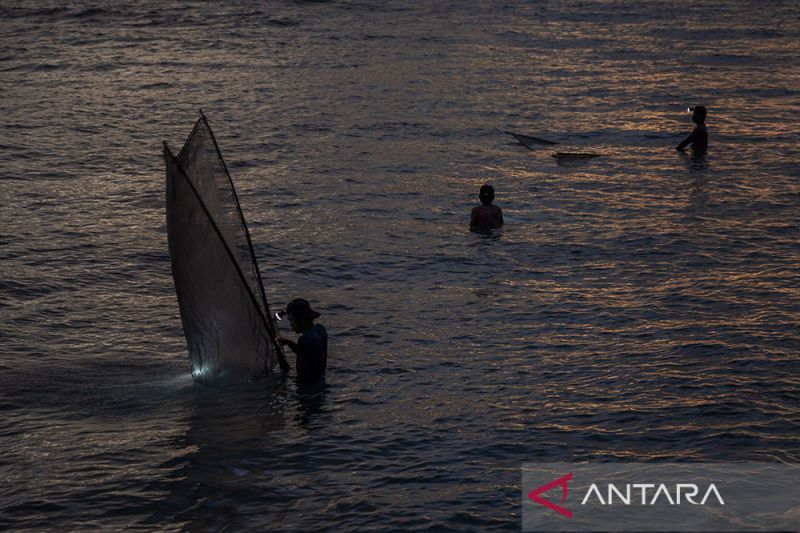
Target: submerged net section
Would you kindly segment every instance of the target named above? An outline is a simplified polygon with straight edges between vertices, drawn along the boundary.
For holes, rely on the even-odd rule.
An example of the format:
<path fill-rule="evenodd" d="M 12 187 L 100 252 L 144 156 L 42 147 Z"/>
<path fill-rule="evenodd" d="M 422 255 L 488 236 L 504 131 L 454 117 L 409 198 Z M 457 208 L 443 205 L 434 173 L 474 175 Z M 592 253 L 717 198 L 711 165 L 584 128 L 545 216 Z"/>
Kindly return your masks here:
<path fill-rule="evenodd" d="M 167 172 L 167 226 L 173 276 L 194 376 L 199 381 L 233 381 L 252 380 L 273 367 L 277 357 L 276 326 L 271 316 L 247 229 L 233 185 L 212 133 L 205 118 L 201 116 L 177 158 L 164 146 Z"/>

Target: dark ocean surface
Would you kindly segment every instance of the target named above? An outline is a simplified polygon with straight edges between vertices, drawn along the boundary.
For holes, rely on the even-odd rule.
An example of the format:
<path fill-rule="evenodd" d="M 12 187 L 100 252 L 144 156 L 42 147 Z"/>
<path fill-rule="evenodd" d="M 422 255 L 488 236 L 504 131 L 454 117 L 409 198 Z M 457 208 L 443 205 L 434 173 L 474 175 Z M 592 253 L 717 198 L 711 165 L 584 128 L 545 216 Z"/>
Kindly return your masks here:
<path fill-rule="evenodd" d="M 378 1 L 154 2 L 106 3 L 4 0 L 0 6 L 0 424 L 0 530 L 183 530 L 188 531 L 519 530 L 521 464 L 563 461 L 800 461 L 800 10 L 796 1 Z M 308 393 L 276 380 L 229 389 L 193 384 L 170 269 L 165 227 L 162 140 L 179 149 L 202 108 L 206 112 L 238 189 L 270 300 L 277 308 L 298 295 L 311 300 L 331 334 L 327 389 Z M 467 232 L 468 214 L 485 182 L 494 184 L 507 227 L 488 236 Z M 672 149 L 693 127 L 686 107 L 699 104 L 709 107 L 710 151 L 703 161 Z M 527 150 L 502 130 L 539 135 L 562 144 Z M 600 152 L 591 160 L 558 160 L 554 150 Z"/>

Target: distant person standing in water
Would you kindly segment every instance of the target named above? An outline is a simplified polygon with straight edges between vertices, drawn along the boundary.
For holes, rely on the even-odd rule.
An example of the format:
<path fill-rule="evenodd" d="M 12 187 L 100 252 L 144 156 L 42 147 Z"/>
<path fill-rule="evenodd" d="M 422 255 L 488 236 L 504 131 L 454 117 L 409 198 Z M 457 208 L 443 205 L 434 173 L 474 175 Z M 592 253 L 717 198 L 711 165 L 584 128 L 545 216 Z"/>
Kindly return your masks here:
<path fill-rule="evenodd" d="M 289 346 L 296 355 L 296 378 L 298 383 L 319 383 L 324 381 L 327 359 L 328 334 L 325 327 L 320 324 L 314 324 L 314 319 L 319 318 L 320 314 L 312 309 L 308 301 L 304 299 L 298 298 L 291 301 L 284 312 L 278 314 L 287 317 L 294 332 L 301 334 L 296 342 L 281 336 L 276 339 L 281 345 Z"/>
<path fill-rule="evenodd" d="M 692 120 L 696 125 L 694 129 L 675 149 L 679 151 L 683 151 L 685 147 L 691 143 L 692 150 L 694 155 L 701 155 L 706 152 L 708 145 L 708 132 L 705 123 L 707 112 L 705 106 L 697 106 L 691 109 L 693 113 Z"/>
<path fill-rule="evenodd" d="M 491 185 L 485 184 L 480 188 L 479 197 L 481 205 L 474 207 L 471 213 L 470 226 L 470 231 L 484 231 L 501 227 L 504 223 L 503 216 L 501 208 L 493 204 L 495 193 L 494 189 Z"/>

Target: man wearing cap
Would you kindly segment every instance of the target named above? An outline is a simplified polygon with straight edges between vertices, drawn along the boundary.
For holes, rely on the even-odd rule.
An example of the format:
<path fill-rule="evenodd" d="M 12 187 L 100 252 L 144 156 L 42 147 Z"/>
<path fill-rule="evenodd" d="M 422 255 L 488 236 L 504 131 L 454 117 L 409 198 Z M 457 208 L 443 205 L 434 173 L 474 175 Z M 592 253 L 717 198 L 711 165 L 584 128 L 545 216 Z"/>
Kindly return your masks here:
<path fill-rule="evenodd" d="M 301 335 L 296 342 L 281 336 L 276 339 L 281 345 L 289 346 L 296 355 L 296 378 L 299 383 L 316 383 L 324 381 L 327 359 L 327 353 L 328 335 L 325 327 L 320 324 L 314 324 L 314 320 L 321 315 L 312 309 L 308 301 L 304 299 L 298 298 L 291 301 L 282 315 L 288 317 L 292 330 Z"/>

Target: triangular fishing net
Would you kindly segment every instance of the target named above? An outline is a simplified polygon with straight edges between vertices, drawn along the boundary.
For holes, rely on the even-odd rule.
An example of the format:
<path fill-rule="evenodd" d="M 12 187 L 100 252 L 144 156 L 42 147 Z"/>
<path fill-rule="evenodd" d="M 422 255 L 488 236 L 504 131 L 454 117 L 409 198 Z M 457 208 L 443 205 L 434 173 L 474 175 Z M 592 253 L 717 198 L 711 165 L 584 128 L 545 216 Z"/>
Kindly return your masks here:
<path fill-rule="evenodd" d="M 164 151 L 167 173 L 167 226 L 173 276 L 194 376 L 199 381 L 239 381 L 256 379 L 274 366 L 280 349 L 275 341 L 277 329 L 269 309 L 249 235 L 233 184 L 206 119 L 201 116 L 178 156 L 174 157 L 165 144 Z"/>

